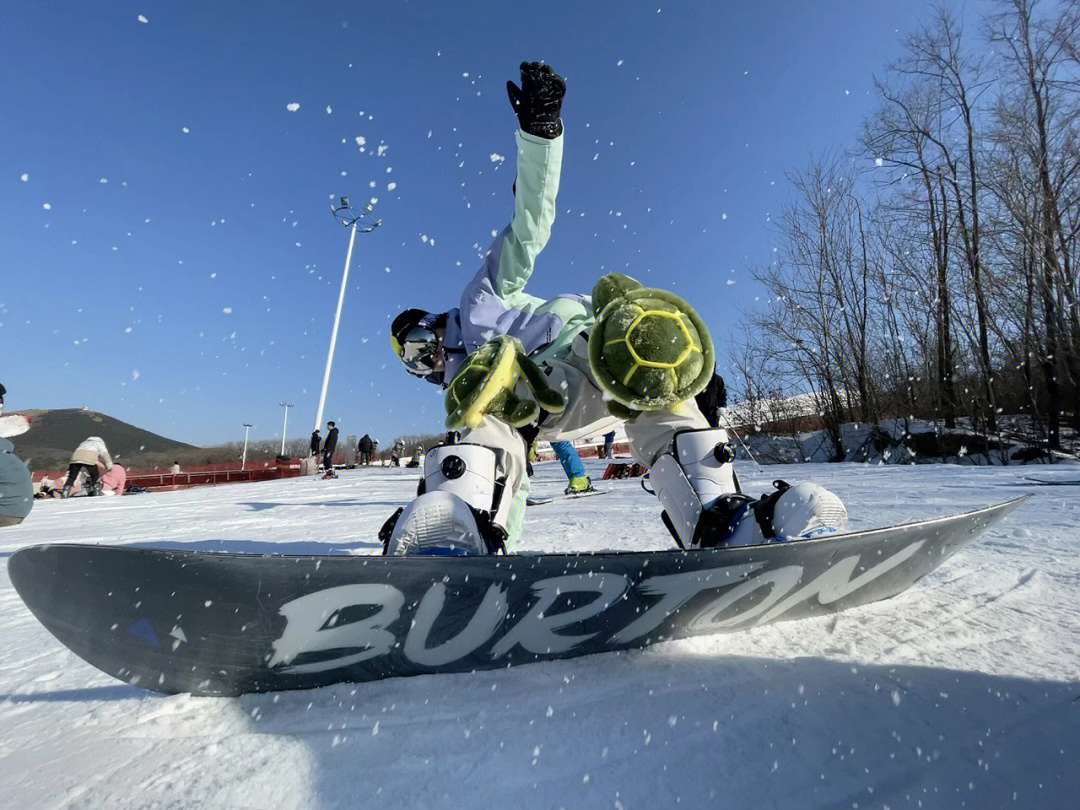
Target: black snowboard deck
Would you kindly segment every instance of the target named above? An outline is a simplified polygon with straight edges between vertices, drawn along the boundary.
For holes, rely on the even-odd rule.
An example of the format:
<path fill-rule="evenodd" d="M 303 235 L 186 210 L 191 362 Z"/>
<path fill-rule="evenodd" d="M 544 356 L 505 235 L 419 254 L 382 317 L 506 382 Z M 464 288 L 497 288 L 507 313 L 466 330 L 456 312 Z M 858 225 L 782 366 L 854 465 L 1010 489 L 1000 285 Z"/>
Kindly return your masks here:
<path fill-rule="evenodd" d="M 423 557 L 254 555 L 75 544 L 30 546 L 13 554 L 7 571 L 27 607 L 61 643 L 97 668 L 128 683 L 159 692 L 222 695 L 304 688 L 418 674 L 480 670 L 643 646 L 663 640 L 739 630 L 770 622 L 817 616 L 890 597 L 906 589 L 1023 502 L 1021 498 L 959 515 L 817 539 L 729 549 L 472 557 Z"/>

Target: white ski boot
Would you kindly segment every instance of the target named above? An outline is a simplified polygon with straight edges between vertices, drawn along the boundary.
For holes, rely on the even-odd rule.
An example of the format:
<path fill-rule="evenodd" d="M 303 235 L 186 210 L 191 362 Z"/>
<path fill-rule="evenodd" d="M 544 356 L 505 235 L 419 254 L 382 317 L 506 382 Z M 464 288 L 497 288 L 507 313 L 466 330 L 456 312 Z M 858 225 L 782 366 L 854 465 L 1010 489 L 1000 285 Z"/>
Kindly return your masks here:
<path fill-rule="evenodd" d="M 417 498 L 405 507 L 397 510 L 386 522 L 379 533 L 386 555 L 442 555 L 451 556 L 480 555 L 505 551 L 506 531 L 495 520 L 504 487 L 497 478 L 495 452 L 481 445 L 448 443 L 431 448 L 424 460 L 424 475 Z"/>
<path fill-rule="evenodd" d="M 842 530 L 848 516 L 844 505 L 834 494 L 815 484 L 805 483 L 792 486 L 782 481 L 774 482 L 775 491 L 756 500 L 742 493 L 732 463 L 735 453 L 724 428 L 679 431 L 672 440 L 673 451 L 660 456 L 650 470 L 649 481 L 663 508 L 663 521 L 680 547 L 689 549 L 752 545 L 782 540 L 801 539 Z"/>

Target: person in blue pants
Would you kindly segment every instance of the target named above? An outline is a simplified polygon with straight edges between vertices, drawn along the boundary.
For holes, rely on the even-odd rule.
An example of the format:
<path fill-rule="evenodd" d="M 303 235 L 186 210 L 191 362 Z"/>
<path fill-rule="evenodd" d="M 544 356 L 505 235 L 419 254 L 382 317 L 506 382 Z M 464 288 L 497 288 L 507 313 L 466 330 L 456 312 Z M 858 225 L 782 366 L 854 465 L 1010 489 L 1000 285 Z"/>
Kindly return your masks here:
<path fill-rule="evenodd" d="M 593 491 L 591 480 L 587 475 L 584 466 L 571 441 L 552 441 L 551 446 L 564 470 L 569 482 L 564 492 L 568 495 L 578 494 Z"/>

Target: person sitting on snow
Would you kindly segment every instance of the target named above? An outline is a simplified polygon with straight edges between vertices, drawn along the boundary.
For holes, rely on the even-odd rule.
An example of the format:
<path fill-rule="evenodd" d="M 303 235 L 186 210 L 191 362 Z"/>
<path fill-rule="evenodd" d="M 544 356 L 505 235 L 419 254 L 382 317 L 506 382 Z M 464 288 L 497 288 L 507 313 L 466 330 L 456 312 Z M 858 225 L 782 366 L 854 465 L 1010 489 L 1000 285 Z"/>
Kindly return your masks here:
<path fill-rule="evenodd" d="M 571 440 L 606 430 L 623 420 L 634 460 L 650 468 L 650 482 L 663 510 L 662 519 L 680 547 L 693 548 L 751 544 L 842 528 L 847 514 L 838 498 L 815 484 L 783 485 L 758 501 L 742 494 L 732 463 L 735 454 L 724 429 L 710 426 L 693 399 L 712 381 L 714 356 L 707 328 L 690 305 L 666 291 L 648 289 L 625 275 L 604 276 L 589 295 L 565 294 L 546 301 L 523 291 L 554 222 L 563 151 L 563 126 L 560 115 L 566 84 L 549 66 L 533 62 L 520 65 L 521 87 L 507 81 L 508 96 L 519 123 L 514 208 L 510 224 L 499 233 L 457 308 L 438 314 L 411 308 L 398 315 L 391 324 L 391 345 L 408 372 L 447 389 L 448 441 L 428 452 L 418 498 L 389 518 L 380 533 L 386 553 L 484 553 L 504 550 L 519 537 L 530 482 L 526 473 L 527 447 L 537 437 L 550 441 Z"/>
<path fill-rule="evenodd" d="M 62 492 L 62 498 L 70 497 L 72 489 L 80 473 L 85 470 L 88 477 L 88 483 L 86 489 L 87 496 L 94 496 L 100 494 L 98 463 L 100 459 L 106 470 L 111 470 L 114 465 L 104 442 L 100 437 L 92 436 L 84 440 L 77 448 L 71 458 L 66 480 Z"/>

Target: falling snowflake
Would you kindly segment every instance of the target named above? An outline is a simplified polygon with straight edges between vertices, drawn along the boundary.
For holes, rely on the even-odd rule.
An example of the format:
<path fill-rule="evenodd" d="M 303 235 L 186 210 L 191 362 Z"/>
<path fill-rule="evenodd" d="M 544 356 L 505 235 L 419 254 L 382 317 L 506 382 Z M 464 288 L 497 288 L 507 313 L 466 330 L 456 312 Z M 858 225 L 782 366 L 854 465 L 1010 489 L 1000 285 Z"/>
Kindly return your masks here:
<path fill-rule="evenodd" d="M 138 22 L 145 24 L 148 23 L 148 18 L 141 14 L 137 16 Z"/>
<path fill-rule="evenodd" d="M 231 307 L 224 307 L 222 311 L 225 314 L 232 314 L 233 310 Z"/>
<path fill-rule="evenodd" d="M 295 112 L 299 110 L 300 106 L 299 102 L 292 102 L 286 105 L 286 109 L 290 112 Z"/>

